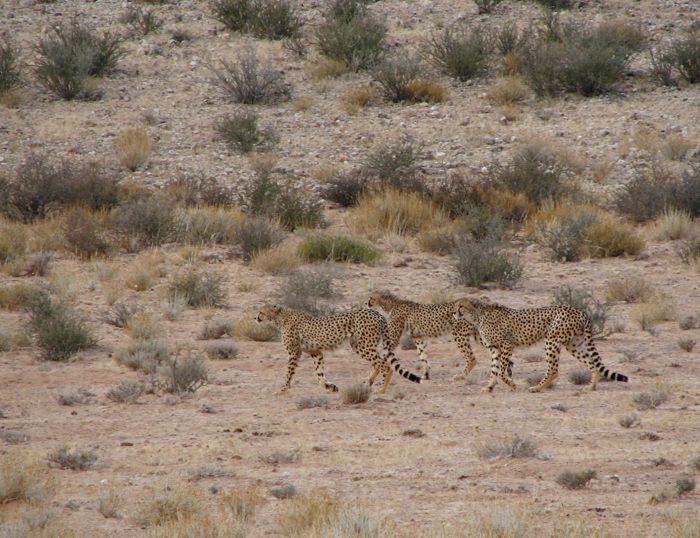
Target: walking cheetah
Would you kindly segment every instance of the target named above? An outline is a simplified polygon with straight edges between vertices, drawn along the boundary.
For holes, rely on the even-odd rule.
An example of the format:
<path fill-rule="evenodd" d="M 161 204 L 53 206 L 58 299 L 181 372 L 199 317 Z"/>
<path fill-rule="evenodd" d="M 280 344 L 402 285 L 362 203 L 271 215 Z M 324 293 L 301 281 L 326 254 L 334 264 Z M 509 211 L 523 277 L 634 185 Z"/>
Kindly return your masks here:
<path fill-rule="evenodd" d="M 597 382 L 601 373 L 605 378 L 615 381 L 628 382 L 628 376 L 608 370 L 603 364 L 593 343 L 591 321 L 585 313 L 569 306 L 561 305 L 536 308 L 514 309 L 481 300 L 463 299 L 454 304 L 454 318 L 458 320 L 465 319 L 471 321 L 476 327 L 481 337 L 482 342 L 492 353 L 491 377 L 486 390 L 491 391 L 499 378 L 514 390 L 516 387 L 510 376 L 506 374 L 506 361 L 510 360 L 513 348 L 531 345 L 544 339 L 548 368 L 544 378 L 535 386 L 530 388 L 529 392 L 538 392 L 552 383 L 558 376 L 559 354 L 562 345 L 577 359 L 587 365 L 592 373 L 591 390 L 595 390 Z"/>
<path fill-rule="evenodd" d="M 477 338 L 478 334 L 473 325 L 466 320 L 456 321 L 453 316 L 453 312 L 456 301 L 438 304 L 423 304 L 401 299 L 386 291 L 378 291 L 371 293 L 368 302 L 369 308 L 378 307 L 385 311 L 389 318 L 389 328 L 392 350 L 398 345 L 401 336 L 405 331 L 409 334 L 416 344 L 421 364 L 422 375 L 424 379 L 429 379 L 430 366 L 427 358 L 425 337 L 437 337 L 447 333 L 451 333 L 458 347 L 465 358 L 466 363 L 462 374 L 454 375 L 453 380 L 464 379 L 477 363 L 469 342 L 471 337 Z M 510 367 L 508 375 L 513 375 Z"/>
<path fill-rule="evenodd" d="M 372 310 L 364 309 L 321 317 L 315 317 L 303 312 L 274 305 L 266 305 L 258 312 L 257 322 L 268 320 L 281 329 L 283 343 L 289 355 L 286 381 L 280 392 L 285 392 L 290 388 L 292 379 L 302 352 L 306 352 L 314 359 L 315 367 L 319 382 L 328 392 L 338 392 L 337 386 L 326 380 L 323 367 L 323 350 L 333 350 L 349 338 L 352 349 L 362 357 L 370 362 L 373 367 L 366 382 L 371 386 L 379 372 L 383 373 L 384 381 L 381 393 L 385 392 L 392 375 L 391 367 L 400 375 L 413 382 L 420 383 L 420 377 L 403 368 L 389 346 L 389 334 L 386 320 L 382 315 Z"/>

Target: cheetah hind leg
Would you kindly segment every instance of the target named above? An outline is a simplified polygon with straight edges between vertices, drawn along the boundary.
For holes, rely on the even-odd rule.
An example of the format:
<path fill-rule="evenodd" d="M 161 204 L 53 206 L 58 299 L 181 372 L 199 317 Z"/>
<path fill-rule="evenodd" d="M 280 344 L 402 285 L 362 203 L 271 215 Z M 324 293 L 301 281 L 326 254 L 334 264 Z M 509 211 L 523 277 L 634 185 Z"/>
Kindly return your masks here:
<path fill-rule="evenodd" d="M 422 379 L 429 380 L 430 378 L 430 365 L 428 360 L 426 351 L 427 347 L 427 342 L 419 338 L 412 337 L 416 345 L 417 349 L 419 353 L 419 360 L 421 364 L 420 369 Z"/>
<path fill-rule="evenodd" d="M 545 343 L 545 353 L 548 366 L 545 376 L 537 385 L 529 388 L 529 392 L 533 393 L 538 392 L 550 386 L 558 377 L 558 368 L 560 349 L 560 345 L 554 341 L 546 338 Z"/>
<path fill-rule="evenodd" d="M 470 345 L 469 336 L 454 335 L 454 338 L 462 354 L 465 358 L 465 366 L 463 372 L 452 377 L 454 381 L 467 379 L 466 378 L 475 366 L 477 362 Z"/>
<path fill-rule="evenodd" d="M 310 354 L 314 361 L 315 369 L 318 379 L 319 383 L 324 387 L 326 391 L 331 392 L 338 392 L 338 388 L 335 384 L 328 381 L 325 376 L 323 364 L 324 359 L 323 355 L 320 351 L 316 351 L 310 353 Z"/>

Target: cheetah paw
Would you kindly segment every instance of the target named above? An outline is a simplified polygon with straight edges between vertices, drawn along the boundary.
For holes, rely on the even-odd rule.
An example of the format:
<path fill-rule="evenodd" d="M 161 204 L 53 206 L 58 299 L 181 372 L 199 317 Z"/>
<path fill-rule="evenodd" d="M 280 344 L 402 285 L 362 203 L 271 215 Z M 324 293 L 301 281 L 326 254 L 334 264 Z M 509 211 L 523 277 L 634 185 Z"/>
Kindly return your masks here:
<path fill-rule="evenodd" d="M 325 387 L 328 392 L 334 393 L 339 391 L 338 387 L 334 384 L 330 383 L 327 383 Z"/>
<path fill-rule="evenodd" d="M 536 386 L 535 387 L 531 387 L 527 390 L 531 393 L 536 393 L 541 391 L 541 388 Z"/>
<path fill-rule="evenodd" d="M 463 374 L 457 374 L 452 377 L 453 382 L 454 381 L 457 381 L 466 379 L 466 376 Z"/>

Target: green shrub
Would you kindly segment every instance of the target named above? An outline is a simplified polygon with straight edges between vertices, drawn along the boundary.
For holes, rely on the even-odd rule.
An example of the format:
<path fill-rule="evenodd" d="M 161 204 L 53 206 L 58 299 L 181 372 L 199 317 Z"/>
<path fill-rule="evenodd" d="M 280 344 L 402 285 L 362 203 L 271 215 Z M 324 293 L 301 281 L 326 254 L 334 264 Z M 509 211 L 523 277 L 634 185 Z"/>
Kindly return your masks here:
<path fill-rule="evenodd" d="M 692 352 L 696 345 L 696 341 L 692 338 L 686 337 L 682 337 L 684 338 L 679 338 L 677 342 L 680 349 L 687 352 Z"/>
<path fill-rule="evenodd" d="M 381 188 L 391 187 L 400 191 L 409 191 L 422 192 L 426 190 L 424 185 L 419 176 L 418 163 L 422 147 L 414 139 L 408 136 L 404 136 L 397 139 L 381 142 L 370 151 L 366 157 L 362 166 L 363 173 Z"/>
<path fill-rule="evenodd" d="M 594 334 L 602 333 L 607 319 L 608 305 L 597 300 L 590 291 L 582 288 L 577 288 L 567 285 L 555 290 L 552 304 L 556 305 L 558 304 L 570 306 L 584 312 L 590 320 L 592 324 Z"/>
<path fill-rule="evenodd" d="M 570 212 L 561 218 L 557 218 L 547 221 L 538 222 L 535 227 L 535 233 L 539 243 L 551 250 L 552 256 L 555 261 L 578 261 L 583 253 L 587 230 L 593 224 L 597 222 L 597 217 L 594 211 L 584 208 Z"/>
<path fill-rule="evenodd" d="M 173 180 L 169 181 L 165 184 L 165 190 L 169 196 L 173 198 L 177 203 L 188 207 L 205 206 L 209 206 L 221 208 L 234 206 L 236 201 L 234 189 L 218 180 L 217 178 L 200 174 L 193 175 L 185 175 Z"/>
<path fill-rule="evenodd" d="M 477 456 L 483 459 L 489 459 L 497 457 L 524 458 L 530 458 L 537 457 L 538 453 L 537 447 L 533 440 L 516 434 L 508 438 L 478 443 L 476 447 Z"/>
<path fill-rule="evenodd" d="M 236 357 L 238 353 L 238 346 L 232 342 L 212 342 L 206 346 L 204 350 L 208 358 L 215 360 L 223 360 L 232 359 Z"/>
<path fill-rule="evenodd" d="M 201 273 L 194 270 L 190 270 L 184 274 L 175 277 L 168 288 L 168 294 L 170 297 L 179 296 L 184 298 L 189 306 L 196 307 L 223 307 L 227 305 L 226 292 L 223 287 L 223 276 L 212 273 Z"/>
<path fill-rule="evenodd" d="M 325 225 L 325 219 L 323 215 L 323 209 L 320 201 L 303 195 L 299 190 L 285 185 L 281 185 L 273 179 L 269 173 L 263 172 L 257 174 L 244 186 L 241 198 L 241 204 L 251 213 L 255 215 L 264 215 L 271 219 L 279 221 L 282 226 L 290 230 L 300 227 L 317 227 Z"/>
<path fill-rule="evenodd" d="M 491 49 L 491 45 L 485 30 L 475 26 L 470 28 L 453 26 L 446 28 L 441 33 L 434 33 L 429 39 L 424 49 L 425 55 L 445 74 L 462 81 L 481 77 L 487 73 L 489 65 L 489 57 Z"/>
<path fill-rule="evenodd" d="M 84 89 L 87 77 L 92 76 L 98 77 L 107 75 L 115 70 L 118 60 L 123 54 L 120 38 L 107 34 L 99 36 L 88 26 L 75 22 L 53 28 L 51 32 L 40 40 L 37 49 L 39 57 L 36 69 L 38 79 L 51 91 L 65 99 L 72 99 L 79 96 Z"/>
<path fill-rule="evenodd" d="M 220 67 L 209 66 L 215 77 L 215 81 L 223 91 L 227 99 L 235 103 L 250 104 L 267 104 L 285 101 L 289 98 L 291 91 L 289 86 L 285 81 L 283 73 L 277 70 L 269 63 L 261 64 L 254 49 L 250 48 L 240 54 L 237 63 L 232 63 L 222 60 Z"/>
<path fill-rule="evenodd" d="M 298 247 L 298 252 L 301 257 L 309 261 L 333 261 L 372 264 L 381 259 L 381 251 L 372 243 L 362 238 L 341 234 L 332 235 L 326 234 L 317 234 L 306 237 Z"/>
<path fill-rule="evenodd" d="M 543 8 L 551 10 L 556 10 L 569 9 L 571 6 L 571 0 L 535 0 L 535 2 L 543 7 Z"/>
<path fill-rule="evenodd" d="M 56 162 L 47 155 L 31 153 L 15 171 L 13 177 L 3 182 L 4 200 L 0 201 L 0 211 L 10 218 L 26 222 L 45 218 L 50 210 L 57 206 L 62 207 L 80 206 L 87 209 L 108 209 L 116 205 L 119 200 L 118 178 L 115 174 L 106 172 L 95 162 L 80 164 L 67 160 Z"/>
<path fill-rule="evenodd" d="M 30 317 L 29 326 L 35 336 L 37 344 L 41 348 L 43 357 L 48 360 L 57 361 L 68 360 L 76 353 L 95 345 L 97 340 L 85 325 L 81 318 L 65 301 L 53 298 L 43 291 L 34 295 L 29 303 Z"/>
<path fill-rule="evenodd" d="M 454 251 L 456 269 L 461 283 L 466 286 L 475 287 L 481 287 L 488 282 L 497 282 L 501 287 L 511 288 L 517 283 L 522 275 L 522 266 L 518 255 L 506 252 L 499 242 L 491 238 L 487 238 L 479 241 L 465 240 L 458 242 Z"/>
<path fill-rule="evenodd" d="M 505 165 L 495 164 L 490 171 L 490 177 L 492 182 L 500 187 L 516 193 L 522 193 L 532 202 L 537 204 L 549 199 L 558 199 L 571 190 L 567 184 L 568 174 L 567 168 L 561 164 L 550 148 L 542 144 L 533 143 L 525 146 L 515 153 L 510 163 Z"/>
<path fill-rule="evenodd" d="M 523 76 L 538 95 L 556 95 L 566 92 L 574 92 L 586 96 L 596 95 L 609 92 L 624 77 L 631 55 L 641 49 L 645 38 L 639 29 L 626 24 L 614 22 L 604 23 L 594 27 L 573 24 L 558 24 L 557 18 L 549 20 L 545 29 L 536 37 L 531 36 L 522 48 Z"/>
<path fill-rule="evenodd" d="M 133 30 L 140 32 L 143 36 L 159 29 L 162 25 L 163 21 L 157 17 L 156 12 L 152 9 L 143 9 L 140 7 L 131 6 L 127 8 L 127 12 L 121 17 L 120 21 L 131 26 Z"/>
<path fill-rule="evenodd" d="M 109 390 L 106 395 L 109 400 L 118 403 L 127 403 L 132 404 L 137 403 L 138 399 L 144 394 L 145 388 L 141 383 L 123 382 Z"/>
<path fill-rule="evenodd" d="M 444 92 L 441 86 L 422 77 L 423 69 L 419 57 L 400 51 L 395 54 L 385 58 L 373 68 L 373 77 L 381 87 L 384 97 L 390 102 L 428 102 L 433 101 L 438 102 L 442 100 Z"/>
<path fill-rule="evenodd" d="M 377 64 L 384 52 L 384 40 L 387 33 L 386 25 L 368 13 L 363 2 L 348 2 L 340 3 L 336 2 L 333 9 L 327 14 L 326 19 L 317 29 L 316 36 L 321 53 L 344 64 L 353 71 L 357 71 L 370 68 Z M 337 6 L 347 6 L 342 9 Z"/>
<path fill-rule="evenodd" d="M 20 68 L 19 57 L 20 49 L 7 35 L 0 39 L 0 95 L 10 91 L 20 86 L 22 82 L 22 77 Z"/>
<path fill-rule="evenodd" d="M 624 428 L 628 429 L 632 427 L 640 424 L 639 416 L 635 413 L 630 413 L 624 415 L 620 417 L 618 421 L 620 425 Z"/>
<path fill-rule="evenodd" d="M 681 476 L 678 480 L 677 478 L 675 485 L 676 491 L 679 496 L 694 490 L 696 485 L 695 481 L 691 477 L 687 476 Z"/>
<path fill-rule="evenodd" d="M 368 187 L 369 179 L 363 170 L 354 170 L 347 174 L 338 174 L 329 179 L 323 186 L 322 191 L 322 196 L 326 199 L 336 203 L 343 207 L 348 207 L 356 205 L 358 203 L 360 195 L 364 193 Z"/>
<path fill-rule="evenodd" d="M 231 30 L 252 34 L 259 38 L 278 39 L 297 37 L 300 33 L 302 25 L 301 19 L 292 3 L 286 0 L 213 0 L 212 5 L 216 18 Z"/>
<path fill-rule="evenodd" d="M 239 224 L 237 231 L 237 238 L 242 257 L 246 261 L 250 261 L 260 252 L 278 244 L 282 241 L 283 237 L 282 231 L 274 224 L 264 217 L 248 217 Z"/>
<path fill-rule="evenodd" d="M 475 5 L 476 4 L 479 14 L 489 14 L 504 0 L 474 0 Z"/>
<path fill-rule="evenodd" d="M 266 149 L 272 147 L 278 142 L 279 138 L 274 129 L 270 126 L 263 128 L 258 127 L 258 116 L 256 112 L 248 110 L 241 110 L 227 116 L 216 123 L 215 128 L 222 139 L 233 149 L 246 154 L 254 149 Z"/>

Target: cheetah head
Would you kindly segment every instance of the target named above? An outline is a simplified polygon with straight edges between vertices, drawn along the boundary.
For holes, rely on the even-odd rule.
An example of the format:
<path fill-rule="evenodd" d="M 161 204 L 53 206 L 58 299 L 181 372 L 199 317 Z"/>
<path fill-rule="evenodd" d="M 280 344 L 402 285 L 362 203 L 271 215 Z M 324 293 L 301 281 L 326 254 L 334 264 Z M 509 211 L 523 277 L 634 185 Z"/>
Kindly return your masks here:
<path fill-rule="evenodd" d="M 268 321 L 274 322 L 277 318 L 282 310 L 282 308 L 276 305 L 264 305 L 258 313 L 256 318 L 257 322 L 261 322 Z"/>
<path fill-rule="evenodd" d="M 387 301 L 393 297 L 390 293 L 383 291 L 375 291 L 370 294 L 367 305 L 370 308 L 376 307 L 383 308 L 387 305 Z"/>
<path fill-rule="evenodd" d="M 476 323 L 479 311 L 478 305 L 478 301 L 474 301 L 469 299 L 460 299 L 454 303 L 453 310 L 453 316 L 455 320 L 466 320 L 472 323 Z"/>

